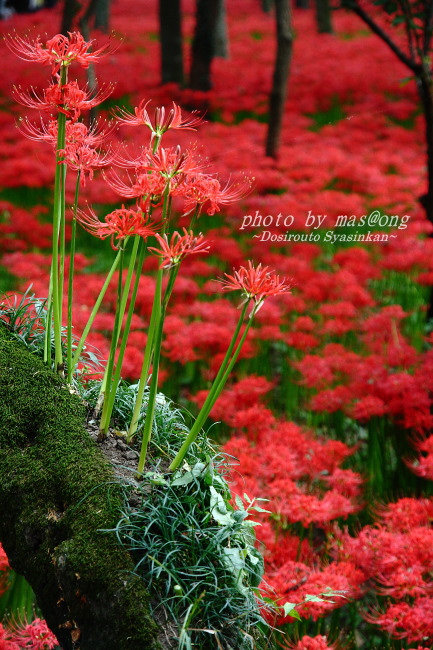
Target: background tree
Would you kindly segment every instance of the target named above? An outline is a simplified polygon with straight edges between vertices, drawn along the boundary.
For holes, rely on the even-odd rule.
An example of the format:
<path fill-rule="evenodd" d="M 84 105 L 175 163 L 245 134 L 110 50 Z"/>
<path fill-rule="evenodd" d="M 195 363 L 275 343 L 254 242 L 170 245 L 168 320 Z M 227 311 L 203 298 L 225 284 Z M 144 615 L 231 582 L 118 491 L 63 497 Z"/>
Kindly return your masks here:
<path fill-rule="evenodd" d="M 181 0 L 159 0 L 159 14 L 161 57 L 161 83 L 176 83 L 182 86 L 184 79 L 184 72 L 182 42 L 182 17 Z"/>
<path fill-rule="evenodd" d="M 273 80 L 269 102 L 269 119 L 265 150 L 267 156 L 276 157 L 279 148 L 285 104 L 292 52 L 293 40 L 293 35 L 291 13 L 290 0 L 274 0 L 275 12 L 277 44 Z"/>
<path fill-rule="evenodd" d="M 80 28 L 84 36 L 84 31 L 88 32 L 90 28 L 98 29 L 106 33 L 109 29 L 110 19 L 110 0 L 89 0 L 84 12 L 81 16 L 79 22 Z M 66 34 L 74 29 L 75 25 L 76 19 L 83 9 L 83 4 L 76 0 L 65 0 L 63 9 L 61 25 L 61 33 Z"/>
<path fill-rule="evenodd" d="M 211 70 L 212 61 L 215 55 L 215 29 L 219 8 L 220 0 L 197 0 L 196 7 L 196 20 L 191 52 L 191 63 L 189 84 L 190 88 L 203 91 L 209 91 L 212 87 Z"/>
<path fill-rule="evenodd" d="M 369 27 L 376 34 L 383 40 L 399 59 L 411 72 L 416 82 L 424 114 L 427 155 L 427 193 L 421 198 L 421 202 L 426 211 L 429 220 L 433 225 L 433 82 L 431 56 L 432 52 L 433 16 L 433 0 L 377 0 L 373 1 L 342 0 L 342 6 L 351 10 L 359 16 Z M 383 25 L 383 18 L 387 19 L 388 27 Z"/>
<path fill-rule="evenodd" d="M 331 9 L 329 0 L 315 0 L 315 6 L 317 26 L 319 33 L 333 33 L 332 21 L 331 16 Z"/>

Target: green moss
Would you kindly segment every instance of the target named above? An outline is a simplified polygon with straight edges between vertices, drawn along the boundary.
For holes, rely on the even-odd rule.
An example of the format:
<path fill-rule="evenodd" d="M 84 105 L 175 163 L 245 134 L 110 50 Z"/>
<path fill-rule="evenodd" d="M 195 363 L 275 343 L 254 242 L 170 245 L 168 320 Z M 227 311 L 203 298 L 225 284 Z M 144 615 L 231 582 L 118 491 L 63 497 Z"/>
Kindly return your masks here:
<path fill-rule="evenodd" d="M 64 648 L 130 650 L 158 648 L 156 626 L 149 614 L 147 594 L 141 581 L 131 574 L 133 565 L 129 556 L 118 544 L 113 534 L 101 531 L 115 528 L 121 506 L 120 494 L 112 470 L 84 428 L 85 410 L 78 397 L 71 394 L 63 382 L 21 346 L 7 340 L 7 332 L 0 327 L 0 506 L 2 513 L 0 524 L 0 537 L 14 569 L 25 577 L 33 587 L 44 615 Z"/>

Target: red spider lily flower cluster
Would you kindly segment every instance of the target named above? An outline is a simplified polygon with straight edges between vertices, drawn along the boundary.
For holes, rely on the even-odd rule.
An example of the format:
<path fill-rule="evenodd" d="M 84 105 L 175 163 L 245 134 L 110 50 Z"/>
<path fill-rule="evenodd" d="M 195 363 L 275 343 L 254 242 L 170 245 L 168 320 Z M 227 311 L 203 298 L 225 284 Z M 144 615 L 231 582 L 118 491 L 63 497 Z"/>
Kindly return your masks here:
<path fill-rule="evenodd" d="M 51 70 L 53 75 L 57 74 L 61 67 L 66 67 L 75 61 L 79 63 L 82 67 L 87 68 L 90 64 L 98 63 L 102 57 L 107 55 L 114 50 L 112 44 L 110 43 L 93 51 L 89 51 L 95 46 L 95 40 L 85 41 L 82 35 L 78 32 L 68 32 L 68 37 L 60 33 L 43 43 L 38 35 L 35 40 L 28 37 L 22 37 L 15 34 L 9 34 L 5 39 L 6 45 L 20 58 L 27 61 L 39 63 L 51 66 Z"/>
<path fill-rule="evenodd" d="M 221 207 L 238 201 L 246 196 L 250 190 L 252 182 L 246 179 L 242 182 L 227 183 L 223 188 L 218 179 L 211 175 L 202 173 L 189 173 L 183 183 L 180 183 L 173 194 L 181 196 L 184 200 L 184 211 L 186 214 L 199 206 L 206 211 L 208 215 L 212 215 L 221 210 Z"/>
<path fill-rule="evenodd" d="M 285 279 L 280 280 L 279 276 L 269 270 L 269 267 L 263 267 L 260 263 L 256 268 L 250 260 L 247 267 L 241 267 L 238 271 L 234 271 L 234 275 L 225 274 L 226 279 L 221 281 L 223 285 L 223 290 L 232 291 L 241 290 L 245 296 L 245 300 L 253 299 L 256 305 L 260 305 L 267 296 L 274 296 L 282 294 L 291 290 L 291 285 L 288 284 Z"/>
<path fill-rule="evenodd" d="M 55 636 L 48 627 L 46 621 L 36 618 L 31 622 L 16 626 L 7 632 L 11 642 L 15 644 L 17 648 L 28 648 L 32 650 L 52 650 L 58 646 L 58 642 Z"/>
<path fill-rule="evenodd" d="M 81 89 L 76 81 L 72 81 L 66 84 L 53 84 L 43 91 L 43 97 L 39 96 L 37 91 L 33 88 L 24 90 L 19 87 L 14 89 L 14 98 L 23 105 L 29 108 L 57 114 L 59 112 L 64 114 L 74 122 L 77 121 L 83 111 L 87 111 L 95 107 L 109 97 L 112 92 L 112 86 L 107 86 L 95 92 Z"/>
<path fill-rule="evenodd" d="M 322 635 L 314 637 L 305 635 L 296 643 L 292 643 L 286 646 L 287 650 L 335 650 L 335 645 L 329 643 L 326 636 Z"/>
<path fill-rule="evenodd" d="M 161 263 L 160 268 L 170 268 L 179 264 L 186 257 L 193 254 L 204 253 L 208 253 L 210 249 L 209 244 L 204 239 L 203 235 L 194 236 L 192 231 L 188 232 L 184 227 L 182 236 L 178 231 L 172 233 L 170 240 L 166 234 L 162 236 L 156 233 L 155 237 L 159 243 L 159 247 L 150 247 L 149 250 L 155 252 L 157 256 L 161 258 Z"/>
<path fill-rule="evenodd" d="M 154 234 L 158 228 L 158 225 L 151 221 L 149 215 L 139 210 L 128 209 L 123 206 L 113 211 L 105 216 L 105 221 L 101 222 L 93 210 L 86 212 L 78 209 L 76 217 L 78 221 L 87 231 L 101 239 L 111 237 L 112 248 L 116 248 L 114 244 L 114 240 L 123 240 L 128 237 L 133 236 L 139 236 L 145 239 Z"/>
<path fill-rule="evenodd" d="M 183 118 L 181 108 L 173 102 L 173 107 L 168 111 L 163 107 L 156 107 L 153 122 L 150 117 L 147 110 L 150 100 L 146 101 L 143 100 L 134 110 L 134 115 L 124 110 L 119 110 L 116 114 L 120 123 L 136 126 L 145 125 L 151 130 L 151 146 L 156 138 L 160 138 L 168 129 L 185 130 L 194 130 L 203 120 L 202 116 L 195 115 L 195 110 L 192 118 Z"/>

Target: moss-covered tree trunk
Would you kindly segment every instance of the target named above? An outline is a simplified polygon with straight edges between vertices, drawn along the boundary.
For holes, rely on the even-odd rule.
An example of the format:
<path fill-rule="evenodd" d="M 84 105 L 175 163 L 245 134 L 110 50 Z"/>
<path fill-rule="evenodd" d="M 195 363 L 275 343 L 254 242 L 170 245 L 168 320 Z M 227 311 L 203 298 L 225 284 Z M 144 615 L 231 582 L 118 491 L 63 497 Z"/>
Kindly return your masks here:
<path fill-rule="evenodd" d="M 8 341 L 4 329 L 0 329 L 0 539 L 16 572 L 24 576 L 32 586 L 44 616 L 64 650 L 155 650 L 159 648 L 157 627 L 149 614 L 148 595 L 140 579 L 132 575 L 133 564 L 129 555 L 117 542 L 113 532 L 102 532 L 115 526 L 121 504 L 120 493 L 111 468 L 84 428 L 85 410 L 77 397 L 69 392 L 60 379 L 17 343 Z"/>

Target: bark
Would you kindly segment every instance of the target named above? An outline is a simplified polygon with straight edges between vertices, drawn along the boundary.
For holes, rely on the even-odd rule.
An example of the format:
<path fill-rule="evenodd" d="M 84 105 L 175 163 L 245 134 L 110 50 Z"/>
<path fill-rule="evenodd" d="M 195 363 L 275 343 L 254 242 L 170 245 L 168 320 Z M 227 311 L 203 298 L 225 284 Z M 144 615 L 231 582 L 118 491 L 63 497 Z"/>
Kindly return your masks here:
<path fill-rule="evenodd" d="M 91 23 L 93 28 L 98 29 L 104 32 L 109 32 L 110 14 L 110 0 L 89 0 L 86 10 L 80 20 L 80 29 L 83 30 L 83 25 L 87 26 L 87 32 L 89 29 L 88 25 Z M 62 16 L 61 29 L 61 33 L 67 35 L 68 32 L 74 31 L 75 27 L 74 23 L 78 15 L 83 8 L 82 4 L 76 0 L 64 0 L 64 6 Z"/>
<path fill-rule="evenodd" d="M 226 0 L 218 0 L 217 5 L 217 11 L 214 32 L 214 56 L 227 59 L 229 58 L 229 44 L 227 22 L 227 17 Z"/>
<path fill-rule="evenodd" d="M 417 81 L 418 90 L 423 108 L 424 114 L 427 154 L 427 193 L 423 195 L 420 199 L 422 205 L 425 210 L 427 218 L 432 225 L 433 223 L 433 83 L 430 74 L 426 71 Z M 431 288 L 427 313 L 427 321 L 433 320 L 433 288 Z"/>
<path fill-rule="evenodd" d="M 84 14 L 80 20 L 81 31 L 87 40 L 89 37 L 90 27 L 91 25 L 94 29 L 98 29 L 104 32 L 108 32 L 110 19 L 110 0 L 90 0 Z"/>
<path fill-rule="evenodd" d="M 295 5 L 297 8 L 308 9 L 309 7 L 309 0 L 295 0 Z"/>
<path fill-rule="evenodd" d="M 191 88 L 196 90 L 207 91 L 212 88 L 211 72 L 211 66 L 215 53 L 215 27 L 219 0 L 197 0 L 196 11 L 196 21 L 192 47 L 192 53 L 189 84 Z"/>
<path fill-rule="evenodd" d="M 0 507 L 0 538 L 14 570 L 27 579 L 34 591 L 43 614 L 64 650 L 159 650 L 158 628 L 150 616 L 146 589 L 141 580 L 133 574 L 132 559 L 109 530 L 115 527 L 122 503 L 119 487 L 112 470 L 84 428 L 84 407 L 78 397 L 71 394 L 63 382 L 40 361 L 15 342 L 8 341 L 4 328 L 0 327 Z"/>
<path fill-rule="evenodd" d="M 269 13 L 271 10 L 273 6 L 273 0 L 261 0 L 261 2 L 262 8 L 265 13 Z"/>
<path fill-rule="evenodd" d="M 428 220 L 433 224 L 433 82 L 431 76 L 428 71 L 424 71 L 417 81 L 419 94 L 423 108 L 424 115 L 427 156 L 427 193 L 423 198 L 422 202 L 426 212 Z"/>
<path fill-rule="evenodd" d="M 159 0 L 159 15 L 160 35 L 161 57 L 161 83 L 176 83 L 182 86 L 184 79 L 183 62 L 182 39 L 181 0 Z"/>
<path fill-rule="evenodd" d="M 283 119 L 292 52 L 293 42 L 293 38 L 290 3 L 290 0 L 275 0 L 277 47 L 272 86 L 269 104 L 269 120 L 265 151 L 267 156 L 276 157 L 279 148 Z"/>
<path fill-rule="evenodd" d="M 331 16 L 331 9 L 329 0 L 315 0 L 316 15 L 317 27 L 319 33 L 333 33 L 332 23 Z"/>
<path fill-rule="evenodd" d="M 82 9 L 82 5 L 76 0 L 64 0 L 64 5 L 62 14 L 61 29 L 61 33 L 65 35 L 74 30 L 74 25 L 75 19 L 78 14 Z"/>

